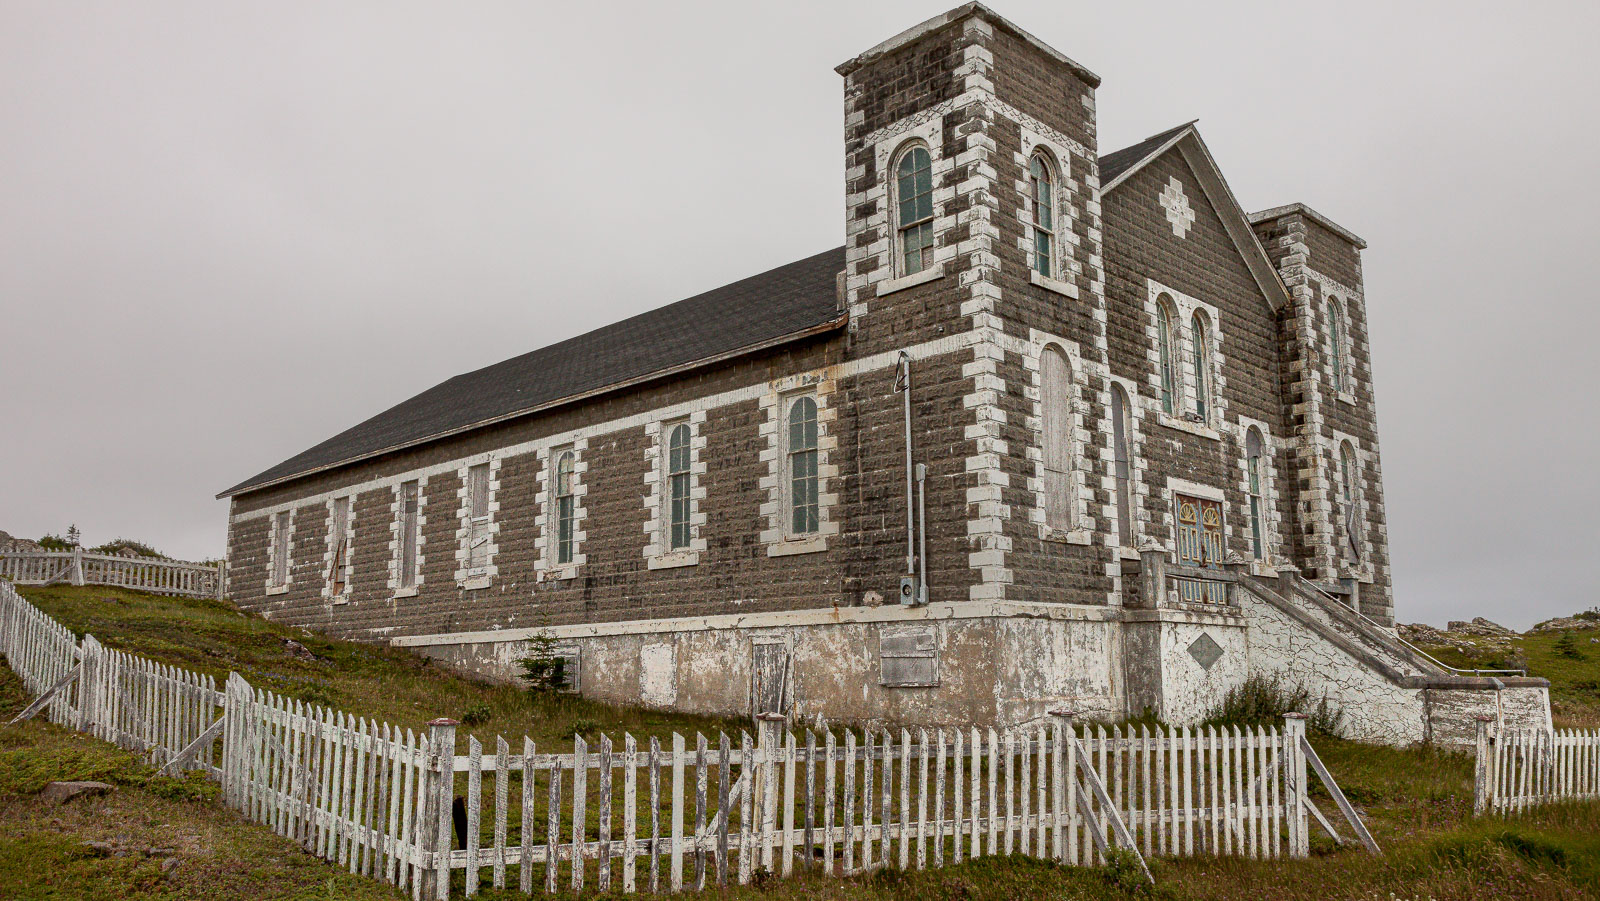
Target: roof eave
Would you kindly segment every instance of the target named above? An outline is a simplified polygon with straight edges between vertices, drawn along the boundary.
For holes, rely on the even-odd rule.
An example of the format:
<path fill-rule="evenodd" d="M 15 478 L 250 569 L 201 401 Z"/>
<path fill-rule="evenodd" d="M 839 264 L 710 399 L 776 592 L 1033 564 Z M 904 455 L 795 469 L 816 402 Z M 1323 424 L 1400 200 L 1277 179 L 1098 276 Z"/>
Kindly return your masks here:
<path fill-rule="evenodd" d="M 1302 202 L 1290 204 L 1248 214 L 1248 220 L 1254 224 L 1292 214 L 1302 214 L 1337 234 L 1359 249 L 1367 249 L 1367 241 Z"/>
<path fill-rule="evenodd" d="M 848 313 L 841 313 L 830 320 L 773 338 L 675 366 L 662 369 L 516 411 L 375 450 L 337 461 L 258 483 L 247 480 L 216 495 L 216 499 L 226 499 L 284 484 L 381 456 L 412 448 L 519 418 L 545 412 L 653 381 L 675 376 L 828 333 L 842 328 L 848 322 Z"/>

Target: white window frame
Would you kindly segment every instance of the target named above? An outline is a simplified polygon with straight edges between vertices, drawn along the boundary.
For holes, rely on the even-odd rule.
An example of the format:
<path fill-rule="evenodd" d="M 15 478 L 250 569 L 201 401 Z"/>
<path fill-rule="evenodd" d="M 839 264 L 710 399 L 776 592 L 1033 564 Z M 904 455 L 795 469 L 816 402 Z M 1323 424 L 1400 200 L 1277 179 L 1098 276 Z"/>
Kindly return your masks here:
<path fill-rule="evenodd" d="M 1248 450 L 1248 435 L 1251 428 L 1257 430 L 1262 439 L 1261 502 L 1261 519 L 1264 559 L 1256 560 L 1252 553 L 1250 558 L 1251 572 L 1260 577 L 1277 578 L 1276 563 L 1282 556 L 1282 544 L 1280 539 L 1281 515 L 1278 508 L 1277 485 L 1277 455 L 1282 446 L 1267 423 L 1248 417 L 1238 416 L 1236 439 L 1239 452 L 1239 485 L 1243 498 L 1240 521 L 1246 525 L 1245 539 L 1249 541 L 1250 503 Z"/>
<path fill-rule="evenodd" d="M 321 596 L 335 605 L 349 603 L 352 587 L 355 510 L 355 496 L 351 494 L 333 496 L 326 501 L 327 519 L 327 535 L 323 566 L 324 583 Z M 342 587 L 338 593 L 333 591 L 336 561 L 339 551 L 338 543 L 343 543 L 344 559 L 340 574 Z M 343 522 L 340 522 L 340 506 L 343 506 Z"/>
<path fill-rule="evenodd" d="M 1090 414 L 1084 396 L 1088 375 L 1079 345 L 1064 338 L 1031 329 L 1029 350 L 1024 362 L 1031 376 L 1027 394 L 1032 404 L 1032 416 L 1027 426 L 1035 439 L 1026 451 L 1034 472 L 1027 482 L 1035 502 L 1029 516 L 1037 526 L 1041 538 L 1073 544 L 1087 545 L 1093 542 L 1092 518 L 1088 492 L 1089 466 L 1084 450 L 1089 444 L 1089 436 L 1083 427 Z M 1058 529 L 1050 526 L 1046 513 L 1046 477 L 1044 455 L 1043 356 L 1049 346 L 1057 347 L 1067 358 L 1071 377 L 1069 403 L 1069 501 L 1071 513 L 1068 528 Z"/>
<path fill-rule="evenodd" d="M 1333 429 L 1324 450 L 1326 462 L 1330 472 L 1329 483 L 1332 494 L 1332 513 L 1330 520 L 1331 557 L 1335 573 L 1344 572 L 1361 582 L 1373 582 L 1375 570 L 1370 505 L 1364 478 L 1375 463 L 1373 455 L 1356 436 Z M 1355 496 L 1354 503 L 1357 535 L 1360 551 L 1358 560 L 1353 561 L 1348 557 L 1346 539 L 1341 539 L 1341 526 L 1345 535 L 1349 530 L 1343 500 L 1343 486 L 1340 479 L 1341 449 L 1346 443 L 1352 448 L 1355 465 L 1352 484 Z"/>
<path fill-rule="evenodd" d="M 474 457 L 456 470 L 462 486 L 458 489 L 459 504 L 457 536 L 458 540 L 456 582 L 463 590 L 481 590 L 489 587 L 498 571 L 494 561 L 497 553 L 497 535 L 501 526 L 497 518 L 500 459 L 487 457 Z M 473 513 L 472 474 L 474 469 L 481 466 L 486 467 L 484 512 L 476 517 Z M 484 550 L 482 562 L 474 566 L 472 559 L 474 541 L 480 542 Z"/>
<path fill-rule="evenodd" d="M 955 224 L 954 217 L 945 214 L 946 203 L 954 196 L 954 189 L 942 185 L 943 177 L 953 166 L 942 156 L 943 114 L 930 113 L 926 119 L 897 128 L 872 144 L 878 177 L 861 198 L 861 202 L 874 204 L 875 211 L 863 225 L 882 236 L 871 251 L 878 264 L 862 276 L 847 277 L 847 286 L 851 299 L 850 315 L 854 322 L 867 313 L 866 297 L 879 297 L 943 277 L 945 262 L 954 257 L 956 248 L 941 241 L 942 236 Z M 933 264 L 918 273 L 907 275 L 902 272 L 900 262 L 894 166 L 912 141 L 921 141 L 930 154 L 933 179 Z"/>
<path fill-rule="evenodd" d="M 930 143 L 919 138 L 902 142 L 891 158 L 885 175 L 888 185 L 889 209 L 895 278 L 911 278 L 933 269 L 938 263 L 937 250 L 939 233 L 937 224 L 939 209 L 937 198 L 938 170 Z M 929 215 L 908 225 L 900 220 L 899 167 L 903 160 L 919 148 L 927 153 L 929 161 Z M 928 226 L 929 243 L 925 249 L 926 262 L 914 272 L 907 271 L 905 259 L 905 236 L 907 228 Z"/>
<path fill-rule="evenodd" d="M 1111 516 L 1113 526 L 1107 543 L 1117 550 L 1118 557 L 1138 559 L 1137 549 L 1143 541 L 1143 518 L 1138 514 L 1144 509 L 1147 492 L 1144 486 L 1140 419 L 1144 410 L 1137 384 L 1131 380 L 1116 376 L 1108 376 L 1103 405 L 1106 415 L 1103 430 L 1109 441 L 1107 458 L 1107 487 L 1111 495 Z M 1112 385 L 1120 386 L 1126 398 L 1126 436 L 1129 472 L 1128 498 L 1131 509 L 1125 510 L 1117 491 L 1115 467 L 1115 424 L 1113 418 Z M 1121 529 L 1124 518 L 1128 520 L 1130 540 L 1126 546 L 1121 543 Z"/>
<path fill-rule="evenodd" d="M 1072 181 L 1072 150 L 1060 136 L 1043 134 L 1022 125 L 1021 142 L 1015 158 L 1023 174 L 1016 186 L 1020 201 L 1017 214 L 1023 228 L 1018 244 L 1026 259 L 1031 284 L 1075 300 L 1080 296 L 1075 277 L 1079 274 L 1081 265 L 1072 253 L 1080 239 L 1073 229 L 1076 219 L 1075 211 L 1068 201 L 1077 184 Z M 1052 271 L 1047 275 L 1038 271 L 1034 242 L 1034 204 L 1031 177 L 1031 162 L 1037 156 L 1042 156 L 1054 179 L 1054 232 L 1050 243 L 1053 261 Z"/>
<path fill-rule="evenodd" d="M 1148 352 L 1150 364 L 1148 379 L 1152 395 L 1150 407 L 1160 425 L 1219 442 L 1223 436 L 1219 428 L 1227 419 L 1224 322 L 1217 307 L 1148 278 L 1146 299 Z M 1208 409 L 1205 421 L 1197 421 L 1196 396 L 1196 379 L 1192 377 L 1192 322 L 1197 311 L 1203 312 L 1208 329 Z M 1176 332 L 1170 337 L 1177 355 L 1173 358 L 1174 380 L 1174 412 L 1166 412 L 1162 397 L 1163 390 L 1160 361 L 1160 305 L 1163 294 L 1170 300 Z"/>
<path fill-rule="evenodd" d="M 584 551 L 587 487 L 586 437 L 574 441 L 540 448 L 538 452 L 539 487 L 535 499 L 539 511 L 535 519 L 539 535 L 536 575 L 539 582 L 565 581 L 577 578 L 587 559 Z M 555 469 L 563 454 L 573 454 L 573 512 L 572 559 L 566 563 L 558 563 L 559 526 L 555 490 Z"/>
<path fill-rule="evenodd" d="M 287 593 L 293 581 L 293 562 L 294 508 L 274 511 L 269 514 L 269 536 L 267 552 L 267 573 L 265 591 L 267 595 L 277 595 Z M 284 558 L 282 569 L 284 576 L 280 582 L 277 578 L 280 556 Z"/>
<path fill-rule="evenodd" d="M 838 533 L 838 525 L 831 516 L 838 499 L 832 492 L 832 484 L 838 473 L 829 458 L 838 445 L 833 431 L 835 413 L 830 403 L 835 383 L 818 371 L 792 376 L 772 383 L 760 402 L 765 413 L 760 428 L 768 444 L 760 455 L 768 465 L 768 474 L 761 479 L 760 486 L 768 495 L 760 510 L 769 525 L 760 535 L 769 557 L 827 551 L 830 537 Z M 818 432 L 817 449 L 818 529 L 815 533 L 795 534 L 792 530 L 792 513 L 789 480 L 788 409 L 802 395 L 810 395 L 817 402 Z"/>
<path fill-rule="evenodd" d="M 403 480 L 392 487 L 390 538 L 390 569 L 387 585 L 392 599 L 417 596 L 424 581 L 426 507 L 426 475 L 420 475 L 415 478 Z M 417 505 L 416 521 L 411 525 L 414 530 L 415 557 L 409 585 L 404 571 L 405 559 L 405 493 L 408 485 L 416 487 Z"/>
<path fill-rule="evenodd" d="M 1347 404 L 1355 404 L 1354 387 L 1353 344 L 1350 327 L 1350 317 L 1347 299 L 1334 292 L 1323 290 L 1321 298 L 1322 304 L 1321 317 L 1324 321 L 1323 345 L 1326 362 L 1325 370 L 1330 391 L 1340 401 Z M 1340 339 L 1336 353 L 1334 330 L 1336 326 Z M 1330 306 L 1337 315 L 1336 323 L 1330 316 Z"/>
<path fill-rule="evenodd" d="M 705 492 L 702 479 L 706 471 L 703 456 L 705 441 L 702 430 L 706 420 L 706 411 L 701 410 L 675 418 L 651 421 L 644 426 L 648 437 L 646 450 L 647 462 L 645 504 L 647 519 L 644 527 L 647 538 L 644 553 L 649 570 L 697 565 L 708 544 L 702 534 L 707 520 L 700 508 Z M 684 547 L 672 548 L 672 503 L 670 460 L 670 437 L 679 426 L 689 429 L 688 509 L 689 543 Z"/>

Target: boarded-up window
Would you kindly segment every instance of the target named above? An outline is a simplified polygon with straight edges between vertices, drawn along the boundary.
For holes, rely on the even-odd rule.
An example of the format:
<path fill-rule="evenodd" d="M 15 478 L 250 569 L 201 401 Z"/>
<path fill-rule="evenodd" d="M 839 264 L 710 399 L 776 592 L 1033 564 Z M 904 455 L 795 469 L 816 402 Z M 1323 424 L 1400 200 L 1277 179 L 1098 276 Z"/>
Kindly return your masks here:
<path fill-rule="evenodd" d="M 474 465 L 468 471 L 467 489 L 468 493 L 469 517 L 467 544 L 467 577 L 479 577 L 487 574 L 489 544 L 490 540 L 489 463 Z"/>
<path fill-rule="evenodd" d="M 790 663 L 790 656 L 787 646 L 781 643 L 758 643 L 752 645 L 751 694 L 751 712 L 753 716 L 768 713 L 787 714 L 788 683 Z"/>
<path fill-rule="evenodd" d="M 401 490 L 399 517 L 400 539 L 400 556 L 397 581 L 400 588 L 416 587 L 418 575 L 419 532 L 420 512 L 419 482 L 411 481 L 403 484 Z"/>
<path fill-rule="evenodd" d="M 291 511 L 280 511 L 273 516 L 272 553 L 272 567 L 269 580 L 272 587 L 280 587 L 287 584 L 290 571 L 290 549 Z"/>
<path fill-rule="evenodd" d="M 1130 405 L 1125 391 L 1121 385 L 1113 383 L 1112 388 L 1112 409 L 1114 456 L 1119 543 L 1124 547 L 1134 546 L 1133 532 L 1134 512 L 1132 497 L 1131 475 L 1132 471 Z"/>
<path fill-rule="evenodd" d="M 349 536 L 348 525 L 351 501 L 348 496 L 334 499 L 332 504 L 329 542 L 331 551 L 328 578 L 330 594 L 336 598 L 344 594 L 348 586 L 349 552 Z"/>
<path fill-rule="evenodd" d="M 1345 554 L 1351 561 L 1361 560 L 1361 534 L 1362 528 L 1359 506 L 1360 493 L 1358 483 L 1359 476 L 1354 449 L 1348 441 L 1340 445 L 1339 467 L 1340 479 L 1340 506 L 1345 532 Z"/>
<path fill-rule="evenodd" d="M 880 683 L 887 687 L 925 687 L 939 685 L 937 642 L 935 631 L 930 628 L 880 633 Z"/>
<path fill-rule="evenodd" d="M 1072 463 L 1072 417 L 1071 399 L 1072 377 L 1070 365 L 1065 354 L 1055 347 L 1047 347 L 1041 357 L 1042 451 L 1044 475 L 1043 486 L 1046 525 L 1052 529 L 1064 531 L 1072 527 L 1073 517 L 1070 474 Z"/>

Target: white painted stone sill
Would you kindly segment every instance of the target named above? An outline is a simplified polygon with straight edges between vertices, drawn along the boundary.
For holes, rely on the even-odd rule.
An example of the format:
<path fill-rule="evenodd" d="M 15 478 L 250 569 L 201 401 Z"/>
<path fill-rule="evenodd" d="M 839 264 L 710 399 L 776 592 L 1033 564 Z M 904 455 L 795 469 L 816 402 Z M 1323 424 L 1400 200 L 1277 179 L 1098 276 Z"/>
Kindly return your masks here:
<path fill-rule="evenodd" d="M 675 568 L 698 565 L 699 559 L 699 551 L 682 551 L 647 558 L 647 567 L 651 570 Z"/>
<path fill-rule="evenodd" d="M 331 602 L 334 605 L 347 605 L 350 601 L 350 594 L 348 592 L 332 597 Z"/>
<path fill-rule="evenodd" d="M 1118 546 L 1116 549 L 1116 554 L 1119 559 L 1139 561 L 1141 558 L 1139 553 L 1136 547 Z"/>
<path fill-rule="evenodd" d="M 396 600 L 404 598 L 416 597 L 419 593 L 419 587 L 406 588 L 396 589 L 391 596 L 391 600 Z"/>
<path fill-rule="evenodd" d="M 287 593 L 289 586 L 288 584 L 277 586 L 270 586 L 266 588 L 265 593 L 268 596 L 281 595 Z"/>
<path fill-rule="evenodd" d="M 1221 436 L 1218 431 L 1208 426 L 1164 413 L 1158 413 L 1158 423 L 1163 426 L 1210 440 L 1220 442 Z"/>
<path fill-rule="evenodd" d="M 1356 404 L 1356 400 L 1353 394 L 1347 391 L 1340 391 L 1337 395 L 1338 400 L 1342 403 L 1353 406 Z"/>
<path fill-rule="evenodd" d="M 488 588 L 491 583 L 491 576 L 482 576 L 463 580 L 458 583 L 460 588 L 464 590 L 480 590 Z"/>
<path fill-rule="evenodd" d="M 806 538 L 790 538 L 780 542 L 769 544 L 767 550 L 767 556 L 774 557 L 796 555 L 821 552 L 827 550 L 827 541 L 825 536 L 817 536 Z"/>
<path fill-rule="evenodd" d="M 1046 528 L 1043 534 L 1043 540 L 1052 542 L 1086 546 L 1091 545 L 1093 536 L 1091 530 L 1085 529 L 1077 529 L 1064 531 Z"/>
<path fill-rule="evenodd" d="M 574 580 L 580 572 L 577 564 L 567 564 L 547 570 L 543 573 L 541 581 L 552 582 L 562 582 Z"/>
<path fill-rule="evenodd" d="M 1030 280 L 1032 284 L 1076 300 L 1079 295 L 1076 285 L 1071 283 L 1045 276 L 1034 270 L 1030 270 Z"/>
<path fill-rule="evenodd" d="M 875 296 L 881 297 L 902 290 L 932 281 L 942 277 L 944 273 L 944 265 L 942 261 L 917 273 L 879 282 L 875 290 Z"/>

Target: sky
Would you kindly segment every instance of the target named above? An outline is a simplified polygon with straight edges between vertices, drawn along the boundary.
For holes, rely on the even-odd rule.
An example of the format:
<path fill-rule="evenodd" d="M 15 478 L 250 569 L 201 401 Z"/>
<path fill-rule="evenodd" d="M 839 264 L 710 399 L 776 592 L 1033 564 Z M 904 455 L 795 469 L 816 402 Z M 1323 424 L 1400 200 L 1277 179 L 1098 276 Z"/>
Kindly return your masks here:
<path fill-rule="evenodd" d="M 842 83 L 832 67 L 954 2 L 697 3 L 107 2 L 0 0 L 0 529 L 31 538 L 77 524 L 90 545 L 126 535 L 186 559 L 222 554 L 227 510 L 215 493 L 441 380 L 843 243 Z M 1591 67 L 1600 3 L 1173 3 L 995 0 L 995 10 L 1099 74 L 1100 151 L 1107 152 L 1193 118 L 1247 210 L 1303 201 L 1369 240 L 1363 263 L 1399 619 L 1435 623 L 1481 615 L 1518 627 L 1596 605 L 1600 525 L 1600 304 L 1590 281 L 1600 200 L 1593 164 L 1600 125 L 1600 78 Z"/>

